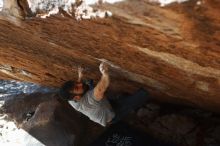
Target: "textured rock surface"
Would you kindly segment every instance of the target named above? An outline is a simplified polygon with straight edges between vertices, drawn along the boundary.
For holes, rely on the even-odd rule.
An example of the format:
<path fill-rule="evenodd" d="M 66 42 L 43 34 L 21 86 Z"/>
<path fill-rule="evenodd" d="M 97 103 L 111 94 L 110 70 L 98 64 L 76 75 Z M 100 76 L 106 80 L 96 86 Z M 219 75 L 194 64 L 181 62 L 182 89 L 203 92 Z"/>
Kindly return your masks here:
<path fill-rule="evenodd" d="M 220 2 L 217 0 L 203 0 L 201 5 L 198 5 L 196 0 L 192 0 L 179 5 L 173 4 L 166 7 L 160 7 L 145 0 L 135 1 L 130 0 L 112 5 L 106 4 L 97 7 L 110 10 L 113 14 L 112 18 L 78 21 L 69 16 L 62 17 L 61 15 L 52 16 L 46 19 L 34 18 L 22 20 L 10 16 L 8 14 L 19 17 L 29 16 L 30 13 L 23 0 L 17 2 L 13 1 L 7 5 L 7 9 L 3 9 L 0 18 L 0 76 L 4 79 L 10 79 L 23 80 L 57 87 L 67 80 L 76 78 L 76 70 L 78 65 L 82 65 L 87 68 L 89 77 L 98 80 L 100 75 L 98 69 L 98 65 L 101 60 L 106 60 L 112 66 L 111 71 L 112 81 L 110 89 L 114 91 L 132 91 L 138 87 L 142 86 L 150 90 L 152 96 L 156 96 L 159 100 L 184 104 L 188 104 L 192 106 L 198 106 L 212 110 L 219 111 L 220 103 L 219 96 L 220 98 L 220 42 Z"/>
<path fill-rule="evenodd" d="M 214 113 L 197 109 L 193 109 L 188 107 L 169 105 L 165 105 L 148 103 L 140 109 L 139 109 L 136 116 L 140 116 L 140 111 L 146 111 L 147 115 L 142 114 L 142 117 L 131 117 L 136 120 L 130 120 L 131 116 L 126 119 L 128 121 L 134 126 L 139 128 L 152 135 L 159 139 L 169 142 L 173 143 L 179 146 L 209 146 L 213 145 L 217 146 L 220 145 L 219 133 L 220 131 L 219 127 L 220 123 L 220 119 L 219 115 L 214 114 Z M 149 108 L 151 107 L 161 107 L 159 108 Z M 153 115 L 155 116 L 148 116 Z"/>
<path fill-rule="evenodd" d="M 101 126 L 91 121 L 83 115 L 75 111 L 68 103 L 58 100 L 54 94 L 42 94 L 36 93 L 27 96 L 23 95 L 16 96 L 12 99 L 8 100 L 1 109 L 0 115 L 3 113 L 8 115 L 8 119 L 13 119 L 19 126 L 45 145 L 51 145 L 58 146 L 63 145 L 67 146 L 71 145 L 82 146 L 86 146 L 100 136 L 107 128 L 105 129 Z M 220 146 L 220 116 L 214 113 L 197 109 L 169 104 L 148 103 L 134 112 L 129 114 L 123 121 L 138 129 L 143 131 L 155 137 L 155 138 L 166 142 L 173 143 L 178 146 Z"/>
<path fill-rule="evenodd" d="M 5 114 L 8 116 L 7 120 L 13 120 L 18 126 L 26 131 L 32 136 L 45 145 L 52 146 L 58 146 L 62 145 L 67 146 L 74 145 L 78 146 L 82 146 L 86 145 L 96 138 L 104 129 L 100 126 L 95 124 L 88 119 L 88 118 L 77 112 L 66 102 L 58 100 L 55 94 L 46 94 L 34 93 L 36 94 L 14 96 L 14 98 L 6 101 L 1 110 L 0 114 Z"/>

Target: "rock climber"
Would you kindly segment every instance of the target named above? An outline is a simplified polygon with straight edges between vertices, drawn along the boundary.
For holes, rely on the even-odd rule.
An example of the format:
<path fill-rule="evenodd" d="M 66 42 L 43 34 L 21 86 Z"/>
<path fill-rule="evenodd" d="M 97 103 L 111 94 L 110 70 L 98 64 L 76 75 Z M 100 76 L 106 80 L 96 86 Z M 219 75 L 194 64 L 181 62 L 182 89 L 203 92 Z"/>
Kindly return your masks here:
<path fill-rule="evenodd" d="M 147 96 L 147 92 L 143 89 L 138 90 L 136 93 L 131 96 L 124 97 L 118 99 L 118 103 L 122 104 L 121 105 L 117 105 L 117 108 L 112 107 L 109 100 L 104 96 L 104 94 L 108 87 L 110 82 L 109 77 L 108 67 L 106 63 L 102 62 L 99 67 L 100 71 L 102 75 L 100 80 L 94 88 L 93 84 L 93 80 L 87 81 L 86 82 L 83 78 L 83 68 L 81 67 L 78 68 L 78 79 L 76 82 L 72 81 L 68 81 L 61 87 L 60 92 L 60 96 L 62 99 L 67 100 L 70 105 L 76 110 L 82 113 L 88 117 L 93 121 L 102 125 L 103 126 L 105 126 L 109 124 L 117 122 L 122 119 L 122 117 L 129 113 L 132 109 L 133 110 L 141 105 L 148 99 Z"/>

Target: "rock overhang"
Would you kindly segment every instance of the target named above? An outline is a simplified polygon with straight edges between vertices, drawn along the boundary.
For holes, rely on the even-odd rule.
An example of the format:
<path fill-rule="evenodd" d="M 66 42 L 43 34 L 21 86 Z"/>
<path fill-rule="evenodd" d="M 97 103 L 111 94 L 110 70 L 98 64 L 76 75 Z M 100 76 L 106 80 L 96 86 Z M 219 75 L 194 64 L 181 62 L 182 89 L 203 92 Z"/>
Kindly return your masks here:
<path fill-rule="evenodd" d="M 0 47 L 2 52 L 1 61 L 2 66 L 9 66 L 14 69 L 12 71 L 1 69 L 2 78 L 7 78 L 40 83 L 45 85 L 58 86 L 65 81 L 76 77 L 76 66 L 82 64 L 92 72 L 90 75 L 97 81 L 99 79 L 99 75 L 97 67 L 100 61 L 106 61 L 111 67 L 112 84 L 110 89 L 118 91 L 133 91 L 137 88 L 142 86 L 151 91 L 152 95 L 158 96 L 158 100 L 184 103 L 204 107 L 211 109 L 218 110 L 220 102 L 218 99 L 220 95 L 219 91 L 220 87 L 219 43 L 219 23 L 218 14 L 219 10 L 215 7 L 219 5 L 219 2 L 202 1 L 203 5 L 198 5 L 196 1 L 192 1 L 186 2 L 180 5 L 173 4 L 162 8 L 157 5 L 149 3 L 145 1 L 126 1 L 117 3 L 114 5 L 104 4 L 98 6 L 104 10 L 108 10 L 112 12 L 114 16 L 103 19 L 96 19 L 80 21 L 73 19 L 75 15 L 73 17 L 58 15 L 52 16 L 47 19 L 34 18 L 32 14 L 24 3 L 28 1 L 21 0 L 17 8 L 22 13 L 15 13 L 15 6 L 8 6 L 6 11 L 3 8 L 3 12 L 8 12 L 13 15 L 20 14 L 26 19 L 19 22 L 19 26 L 15 26 L 2 21 L 1 34 L 2 38 Z M 11 27 L 6 28 L 7 25 Z M 73 70 L 71 74 L 71 67 Z M 19 71 L 26 71 L 21 73 Z"/>

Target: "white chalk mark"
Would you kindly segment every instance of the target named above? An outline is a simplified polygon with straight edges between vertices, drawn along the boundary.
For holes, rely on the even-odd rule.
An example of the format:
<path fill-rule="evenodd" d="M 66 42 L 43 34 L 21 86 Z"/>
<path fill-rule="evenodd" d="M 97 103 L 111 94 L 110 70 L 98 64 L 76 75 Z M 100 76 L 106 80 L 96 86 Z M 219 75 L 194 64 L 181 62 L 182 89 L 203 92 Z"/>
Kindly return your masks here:
<path fill-rule="evenodd" d="M 148 0 L 151 2 L 155 2 L 160 3 L 160 6 L 163 7 L 172 3 L 176 3 L 174 2 L 179 3 L 180 3 L 188 1 L 189 0 Z"/>
<path fill-rule="evenodd" d="M 131 72 L 124 69 L 119 66 L 118 66 L 107 60 L 102 58 L 103 59 L 96 58 L 95 59 L 100 61 L 103 62 L 104 62 L 113 68 L 114 68 L 120 72 L 123 76 L 131 80 L 132 81 L 139 83 L 144 84 L 159 90 L 162 91 L 163 91 L 167 90 L 167 86 L 164 84 L 156 80 L 149 77 L 146 77 L 146 76 L 134 73 Z"/>
<path fill-rule="evenodd" d="M 205 92 L 208 92 L 209 90 L 209 83 L 201 81 L 197 81 L 196 84 L 196 88 L 197 88 Z"/>

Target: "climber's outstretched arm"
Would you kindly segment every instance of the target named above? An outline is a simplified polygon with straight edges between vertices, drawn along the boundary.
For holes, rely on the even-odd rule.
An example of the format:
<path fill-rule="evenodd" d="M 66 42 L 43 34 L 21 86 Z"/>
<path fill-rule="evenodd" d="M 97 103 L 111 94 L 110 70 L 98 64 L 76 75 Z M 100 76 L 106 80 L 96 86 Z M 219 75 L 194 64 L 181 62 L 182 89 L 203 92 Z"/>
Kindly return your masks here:
<path fill-rule="evenodd" d="M 101 63 L 99 69 L 100 67 L 100 71 L 102 74 L 102 76 L 100 80 L 94 89 L 94 96 L 95 96 L 97 101 L 100 101 L 103 97 L 104 99 L 104 94 L 109 85 L 109 81 L 110 83 L 109 78 L 108 67 L 105 63 Z"/>
<path fill-rule="evenodd" d="M 81 67 L 78 67 L 78 80 L 76 81 L 81 82 L 82 82 L 83 74 L 83 70 L 85 70 Z"/>

